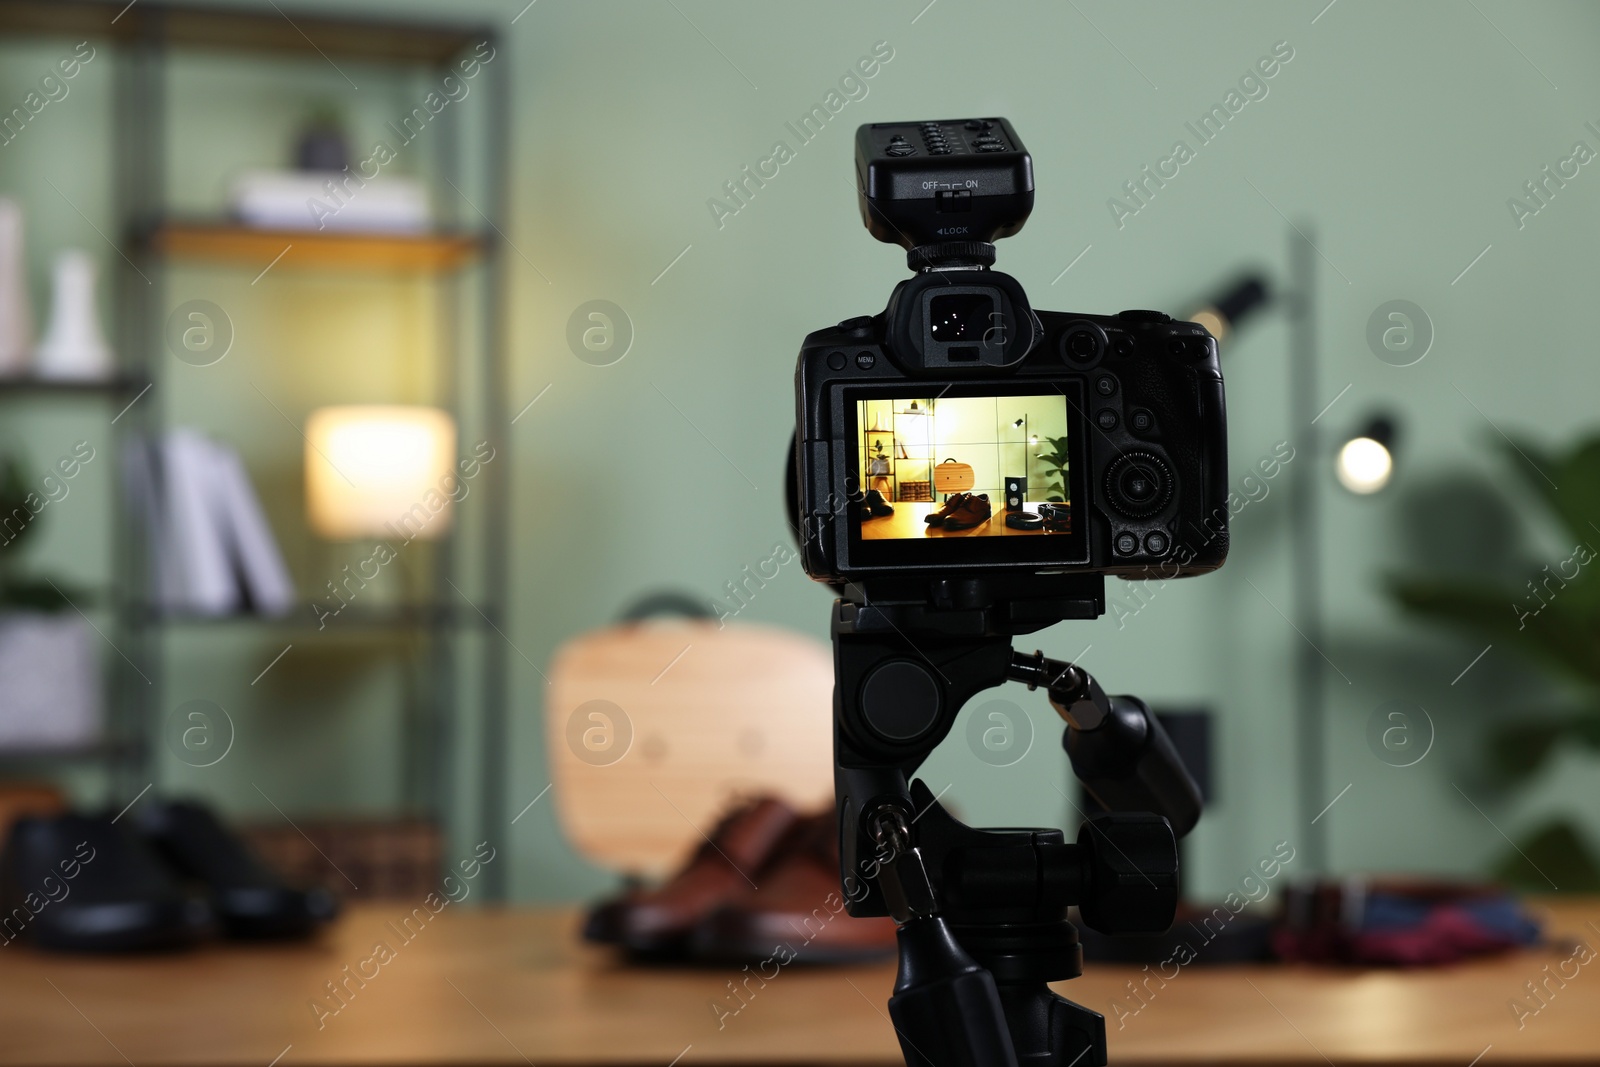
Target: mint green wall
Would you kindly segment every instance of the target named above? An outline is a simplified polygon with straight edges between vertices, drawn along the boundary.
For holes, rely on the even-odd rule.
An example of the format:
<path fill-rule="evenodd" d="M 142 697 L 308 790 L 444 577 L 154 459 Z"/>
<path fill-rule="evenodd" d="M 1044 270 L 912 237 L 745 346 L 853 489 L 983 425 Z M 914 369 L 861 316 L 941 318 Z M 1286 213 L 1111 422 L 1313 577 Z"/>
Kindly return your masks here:
<path fill-rule="evenodd" d="M 1325 399 L 1351 386 L 1320 424 L 1338 432 L 1381 404 L 1403 416 L 1403 468 L 1391 493 L 1361 501 L 1338 491 L 1323 459 L 1302 451 L 1236 523 L 1232 561 L 1220 575 L 1145 592 L 1112 586 L 1123 618 L 1060 626 L 1037 639 L 1048 654 L 1079 656 L 1113 689 L 1219 709 L 1221 799 L 1194 838 L 1195 884 L 1217 892 L 1281 840 L 1306 840 L 1294 803 L 1291 667 L 1299 639 L 1276 610 L 1290 608 L 1286 487 L 1313 476 L 1324 498 L 1329 656 L 1351 681 L 1329 672 L 1328 795 L 1352 787 L 1323 819 L 1336 868 L 1477 872 L 1505 843 L 1457 787 L 1512 836 L 1551 809 L 1594 808 L 1600 767 L 1569 757 L 1530 794 L 1500 796 L 1479 779 L 1483 724 L 1519 710 L 1515 666 L 1496 649 L 1452 687 L 1479 647 L 1406 626 L 1376 589 L 1386 569 L 1463 554 L 1494 530 L 1488 519 L 1423 540 L 1431 490 L 1456 473 L 1505 482 L 1487 449 L 1497 426 L 1558 442 L 1591 423 L 1597 381 L 1587 320 L 1600 209 L 1600 180 L 1585 169 L 1520 231 L 1505 201 L 1588 132 L 1600 83 L 1590 53 L 1600 12 L 1582 4 L 1324 2 L 1154 5 L 882 4 L 564 3 L 508 1 L 451 6 L 501 23 L 514 88 L 510 410 L 550 389 L 515 427 L 512 642 L 540 666 L 566 635 L 607 622 L 640 591 L 671 584 L 708 597 L 786 536 L 779 488 L 797 343 L 810 328 L 879 308 L 904 268 L 900 251 L 871 241 L 857 219 L 850 162 L 852 128 L 862 121 L 998 112 L 1014 122 L 1036 158 L 1038 205 L 1024 232 L 1001 245 L 1001 262 L 1041 306 L 1098 311 L 1153 305 L 1177 311 L 1241 266 L 1284 277 L 1288 216 L 1315 227 Z M 1049 708 L 1017 691 L 1041 737 L 1016 767 L 987 768 L 955 736 L 925 772 L 974 820 L 1071 821 Z M 106 119 L 83 92 L 46 115 L 31 155 L 0 148 L 0 189 L 21 187 L 44 215 L 39 227 L 99 246 L 39 179 L 62 172 L 104 202 L 98 167 Z M 1251 325 L 1226 354 L 1235 473 L 1304 432 L 1287 418 L 1286 326 L 1274 315 Z M 332 800 L 382 804 L 395 788 L 382 766 L 394 746 L 377 718 L 342 723 L 333 694 L 324 710 L 329 771 L 275 770 L 281 788 Z M 1226 128 L 1120 229 L 1106 202 L 1178 138 L 1280 40 L 1294 55 Z M 706 201 L 780 139 L 879 40 L 894 52 L 857 99 L 720 227 Z M 516 823 L 513 891 L 521 898 L 572 898 L 605 882 L 563 845 L 544 801 Z M 274 367 L 306 289 L 279 288 L 269 304 L 238 297 L 255 334 L 231 374 L 281 375 L 304 409 L 329 390 L 331 366 Z M 188 400 L 237 440 L 292 513 L 297 445 L 271 428 L 242 387 Z M 540 674 L 514 653 L 511 817 L 546 785 Z M 1422 702 L 1437 725 L 1437 743 L 1423 763 L 1400 771 L 1376 760 L 1363 740 L 1367 716 L 1393 697 Z M 1438 337 L 1422 363 L 1397 369 L 1375 359 L 1363 338 L 1369 313 L 1398 297 L 1429 311 Z M 608 368 L 578 361 L 564 339 L 572 309 L 597 297 L 622 305 L 637 331 L 628 357 Z M 828 595 L 790 566 L 745 613 L 823 636 Z M 348 306 L 373 331 L 404 334 L 410 301 L 357 293 Z M 353 93 L 312 62 L 304 76 L 367 121 L 396 93 Z M 218 197 L 210 145 L 200 140 L 180 185 L 200 208 Z M 226 158 L 284 138 L 283 125 L 229 126 L 213 118 Z M 260 724 L 262 749 L 293 748 L 293 723 Z M 247 782 L 210 782 L 240 810 L 260 810 Z M 382 672 L 349 680 L 372 708 L 386 700 Z M 434 12 L 419 1 L 351 4 L 371 13 Z M 7 62 L 0 90 L 15 98 L 27 71 Z M 202 125 L 217 100 L 186 101 Z M 1571 549 L 1537 544 L 1552 562 Z M 198 636 L 178 656 L 204 656 Z"/>

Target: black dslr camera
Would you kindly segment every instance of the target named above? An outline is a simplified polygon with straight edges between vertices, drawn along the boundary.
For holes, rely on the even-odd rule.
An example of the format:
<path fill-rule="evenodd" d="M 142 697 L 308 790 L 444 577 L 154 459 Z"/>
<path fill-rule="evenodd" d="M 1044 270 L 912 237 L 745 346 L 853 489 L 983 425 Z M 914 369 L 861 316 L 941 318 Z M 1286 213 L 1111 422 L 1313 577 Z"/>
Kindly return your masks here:
<path fill-rule="evenodd" d="M 1104 1017 L 1053 992 L 1048 984 L 1079 975 L 1083 956 L 1069 909 L 1102 933 L 1157 933 L 1171 926 L 1178 899 L 1177 840 L 1200 819 L 1201 796 L 1152 710 L 1138 697 L 1108 695 L 1080 665 L 1013 650 L 1012 639 L 1062 621 L 1102 615 L 1105 576 L 1177 578 L 1221 567 L 1228 549 L 1224 396 L 1214 340 L 1201 326 L 1147 310 L 1104 316 L 1034 311 L 1017 281 L 992 269 L 995 240 L 1018 232 L 1034 203 L 1031 157 L 1003 118 L 861 126 L 856 137 L 861 216 L 874 237 L 905 246 L 915 276 L 898 284 L 882 314 L 851 319 L 806 337 L 797 369 L 797 426 L 787 494 L 808 574 L 839 589 L 831 620 L 834 654 L 834 763 L 843 897 L 850 915 L 894 917 L 901 964 L 889 1011 L 909 1067 L 1099 1067 L 1107 1062 Z M 974 828 L 959 822 L 913 774 L 975 694 L 1009 681 L 1044 689 L 1066 726 L 1061 742 L 1075 775 L 1105 811 L 1083 821 L 1074 844 L 1058 828 Z"/>
<path fill-rule="evenodd" d="M 862 219 L 875 238 L 905 246 L 915 276 L 899 283 L 881 315 L 853 318 L 806 336 L 799 359 L 797 456 L 804 567 L 813 578 L 831 582 L 1047 571 L 1173 577 L 1204 573 L 1221 566 L 1228 550 L 1225 411 L 1215 340 L 1202 327 L 1152 310 L 1105 316 L 1033 310 L 1019 282 L 993 269 L 995 239 L 1018 233 L 1033 207 L 1032 160 L 1005 118 L 865 125 L 856 134 L 855 162 Z M 940 513 L 957 492 L 980 498 L 949 522 Z"/>

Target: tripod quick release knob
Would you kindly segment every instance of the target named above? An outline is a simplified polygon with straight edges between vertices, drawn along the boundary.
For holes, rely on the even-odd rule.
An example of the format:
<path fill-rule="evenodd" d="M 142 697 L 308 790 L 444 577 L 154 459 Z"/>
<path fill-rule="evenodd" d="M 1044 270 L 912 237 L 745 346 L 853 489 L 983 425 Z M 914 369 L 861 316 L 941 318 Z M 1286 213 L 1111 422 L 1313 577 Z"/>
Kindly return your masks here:
<path fill-rule="evenodd" d="M 1177 841 L 1166 819 L 1149 813 L 1116 812 L 1099 815 L 1087 820 L 1079 830 L 1078 845 L 1082 855 L 1084 886 L 1078 905 L 1085 924 L 1105 934 L 1162 933 L 1171 927 L 1179 897 Z"/>

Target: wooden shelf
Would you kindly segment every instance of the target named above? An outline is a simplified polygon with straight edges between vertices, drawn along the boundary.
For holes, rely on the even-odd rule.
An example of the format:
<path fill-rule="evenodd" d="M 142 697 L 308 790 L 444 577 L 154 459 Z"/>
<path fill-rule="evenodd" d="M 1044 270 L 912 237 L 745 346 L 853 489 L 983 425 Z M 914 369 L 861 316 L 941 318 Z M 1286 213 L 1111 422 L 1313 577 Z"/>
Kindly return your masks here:
<path fill-rule="evenodd" d="M 0 396 L 11 395 L 113 396 L 121 394 L 141 392 L 150 385 L 148 378 L 118 377 L 101 380 L 58 380 L 27 376 L 0 377 Z"/>
<path fill-rule="evenodd" d="M 134 750 L 128 745 L 102 741 L 80 746 L 64 748 L 14 748 L 0 749 L 0 767 L 9 768 L 23 766 L 104 762 L 129 754 Z"/>
<path fill-rule="evenodd" d="M 152 604 L 135 605 L 133 620 L 142 625 L 207 627 L 227 626 L 238 627 L 254 626 L 287 629 L 309 629 L 332 633 L 337 631 L 422 629 L 431 626 L 455 626 L 470 627 L 494 624 L 469 606 L 425 603 L 387 605 L 347 605 L 336 613 L 327 615 L 324 626 L 312 604 L 301 604 L 282 616 L 239 612 L 219 616 L 167 610 Z"/>
<path fill-rule="evenodd" d="M 420 63 L 438 66 L 447 64 L 493 34 L 486 26 L 482 31 L 409 20 L 376 22 L 317 13 L 308 9 L 307 0 L 269 10 L 212 10 L 188 5 L 145 2 L 130 4 L 123 0 L 0 0 L 0 34 L 54 34 L 134 41 L 159 41 L 174 45 L 275 53 L 296 53 L 326 59 L 329 55 L 363 60 Z"/>
<path fill-rule="evenodd" d="M 146 241 L 151 249 L 167 257 L 227 262 L 256 270 L 310 269 L 420 271 L 451 271 L 478 257 L 483 244 L 476 235 L 456 233 L 401 235 L 253 229 L 231 223 L 183 223 L 163 223 L 148 234 Z"/>

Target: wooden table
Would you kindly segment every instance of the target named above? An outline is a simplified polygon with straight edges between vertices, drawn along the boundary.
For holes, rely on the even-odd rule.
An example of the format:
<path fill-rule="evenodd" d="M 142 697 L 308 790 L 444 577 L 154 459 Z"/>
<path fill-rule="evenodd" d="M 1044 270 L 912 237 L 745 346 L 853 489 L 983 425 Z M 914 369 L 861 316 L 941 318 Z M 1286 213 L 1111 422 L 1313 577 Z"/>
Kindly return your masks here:
<path fill-rule="evenodd" d="M 1012 528 L 1005 524 L 1006 512 L 1002 496 L 995 494 L 991 500 L 993 511 L 990 519 L 976 526 L 959 530 L 927 525 L 925 517 L 938 511 L 944 506 L 943 502 L 894 502 L 892 515 L 862 520 L 860 529 L 863 540 L 902 539 L 927 539 L 973 537 L 1031 537 L 1064 536 L 1064 531 L 1048 531 L 1042 528 L 1029 530 Z M 1024 502 L 1023 510 L 1038 513 L 1038 501 Z"/>
<path fill-rule="evenodd" d="M 116 959 L 49 956 L 13 945 L 0 949 L 0 1064 L 63 1067 L 311 1067 L 315 1065 L 476 1065 L 552 1067 L 583 1064 L 679 1065 L 744 1063 L 900 1065 L 897 1047 L 883 1011 L 893 978 L 893 964 L 834 969 L 785 968 L 720 1025 L 712 1007 L 743 974 L 731 967 L 648 969 L 627 966 L 575 940 L 576 913 L 568 910 L 469 911 L 448 907 L 426 923 L 413 919 L 409 943 L 396 932 L 406 908 L 396 904 L 355 907 L 318 943 L 295 946 L 228 946 L 155 957 Z M 1508 1004 L 1565 955 L 1540 950 L 1449 968 L 1408 973 L 1259 966 L 1185 968 L 1119 1030 L 1110 1006 L 1138 970 L 1100 965 L 1059 991 L 1107 1015 L 1113 1064 L 1436 1064 L 1450 1067 L 1600 1063 L 1600 956 L 1546 995 L 1546 1005 L 1519 1028 Z M 1542 904 L 1552 931 L 1600 947 L 1600 900 Z M 349 991 L 337 1014 L 319 1013 L 309 1005 L 343 977 Z M 381 940 L 392 950 L 387 962 L 367 963 L 365 986 L 350 978 Z"/>

